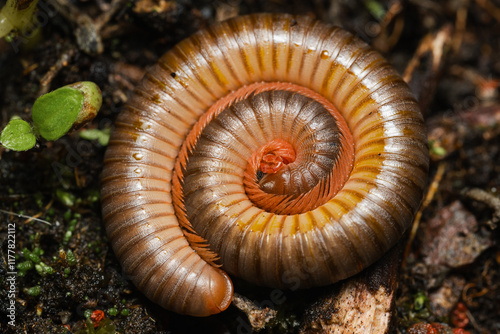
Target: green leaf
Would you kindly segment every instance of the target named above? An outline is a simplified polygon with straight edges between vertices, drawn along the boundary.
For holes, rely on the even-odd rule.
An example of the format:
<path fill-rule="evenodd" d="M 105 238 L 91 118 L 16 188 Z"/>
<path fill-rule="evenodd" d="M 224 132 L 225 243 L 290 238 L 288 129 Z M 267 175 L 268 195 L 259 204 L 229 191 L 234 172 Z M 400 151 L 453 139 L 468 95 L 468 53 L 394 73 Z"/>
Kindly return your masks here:
<path fill-rule="evenodd" d="M 428 144 L 429 148 L 431 154 L 437 156 L 442 157 L 446 156 L 448 152 L 447 153 L 446 149 L 440 146 L 439 143 L 434 140 L 429 140 Z"/>
<path fill-rule="evenodd" d="M 372 15 L 379 21 L 383 19 L 386 14 L 386 10 L 385 10 L 383 5 L 378 1 L 374 0 L 364 0 L 363 2 L 365 6 Z"/>
<path fill-rule="evenodd" d="M 106 146 L 109 142 L 111 131 L 110 127 L 102 130 L 96 129 L 92 129 L 82 130 L 79 135 L 80 135 L 80 138 L 88 140 L 98 140 L 98 141 L 101 146 Z"/>
<path fill-rule="evenodd" d="M 83 93 L 84 97 L 84 102 L 83 107 L 79 113 L 77 118 L 74 123 L 72 129 L 77 129 L 81 127 L 93 119 L 97 114 L 102 104 L 102 94 L 100 89 L 95 83 L 88 81 L 81 81 L 83 82 L 78 82 L 65 86 L 66 87 L 77 89 Z"/>
<path fill-rule="evenodd" d="M 36 142 L 36 138 L 31 127 L 29 123 L 21 119 L 17 118 L 12 118 L 3 130 L 0 136 L 0 141 L 3 146 L 9 149 L 17 151 L 25 151 L 30 149 L 34 146 Z"/>
<path fill-rule="evenodd" d="M 441 157 L 446 155 L 447 153 L 446 149 L 442 148 L 444 147 L 437 146 L 433 146 L 431 152 L 433 154 Z"/>
<path fill-rule="evenodd" d="M 57 189 L 56 191 L 56 195 L 58 199 L 59 199 L 61 203 L 68 207 L 72 207 L 75 203 L 76 197 L 75 195 L 69 192 L 65 191 L 61 189 Z"/>
<path fill-rule="evenodd" d="M 32 110 L 32 118 L 36 129 L 42 137 L 48 140 L 55 140 L 67 133 L 75 121 L 83 105 L 84 99 L 83 93 L 76 89 L 65 86 L 44 95 L 37 99 L 34 104 Z"/>

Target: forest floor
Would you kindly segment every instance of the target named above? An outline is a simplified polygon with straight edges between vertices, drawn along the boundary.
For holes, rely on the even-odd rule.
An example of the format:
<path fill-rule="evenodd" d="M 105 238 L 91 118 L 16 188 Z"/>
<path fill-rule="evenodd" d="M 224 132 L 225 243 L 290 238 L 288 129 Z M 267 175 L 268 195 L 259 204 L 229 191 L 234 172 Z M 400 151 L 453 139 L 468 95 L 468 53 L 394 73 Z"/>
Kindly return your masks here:
<path fill-rule="evenodd" d="M 500 227 L 500 96 L 500 0 L 389 1 L 363 0 L 351 1 L 214 1 L 115 0 L 83 1 L 50 0 L 39 4 L 38 34 L 21 33 L 10 43 L 0 40 L 0 124 L 2 128 L 14 114 L 28 119 L 33 101 L 42 94 L 70 83 L 86 80 L 95 82 L 102 89 L 103 103 L 100 114 L 85 127 L 109 132 L 115 118 L 145 72 L 165 51 L 197 30 L 217 21 L 237 15 L 260 12 L 283 12 L 308 15 L 351 31 L 383 54 L 403 76 L 419 101 L 427 125 L 431 158 L 428 189 L 418 218 L 403 242 L 404 251 L 394 312 L 393 332 L 402 333 L 435 333 L 439 332 L 500 333 Z M 209 333 L 249 333 L 250 327 L 245 315 L 233 307 L 219 315 L 198 320 L 170 313 L 148 301 L 125 276 L 110 246 L 103 227 L 99 198 L 101 173 L 105 148 L 96 140 L 83 139 L 77 131 L 54 142 L 40 142 L 34 150 L 23 152 L 0 150 L 0 332 L 11 333 L 144 333 L 196 333 L 200 325 Z M 302 320 L 301 305 L 313 302 L 314 294 L 284 292 L 290 303 L 279 310 L 279 319 L 267 326 L 261 333 L 292 333 L 298 331 Z M 23 263 L 13 284 L 9 279 L 8 238 L 15 238 L 16 265 Z M 98 330 L 86 325 L 86 319 L 100 317 L 100 310 L 105 318 Z M 9 324 L 9 300 L 15 300 L 15 327 Z M 266 289 L 251 297 L 257 300 L 270 294 Z M 8 297 L 12 283 L 16 289 L 15 298 Z M 49 224 L 28 217 L 42 219 Z"/>

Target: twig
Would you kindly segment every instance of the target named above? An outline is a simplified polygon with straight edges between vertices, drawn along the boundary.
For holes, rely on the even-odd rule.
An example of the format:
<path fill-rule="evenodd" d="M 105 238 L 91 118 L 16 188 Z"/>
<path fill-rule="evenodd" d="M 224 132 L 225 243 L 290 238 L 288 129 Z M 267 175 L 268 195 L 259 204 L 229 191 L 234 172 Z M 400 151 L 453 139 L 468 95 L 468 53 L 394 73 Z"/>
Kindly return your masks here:
<path fill-rule="evenodd" d="M 460 193 L 463 195 L 476 201 L 481 202 L 489 206 L 493 211 L 492 219 L 486 223 L 493 229 L 496 229 L 496 225 L 500 220 L 500 199 L 489 193 L 481 189 L 477 188 L 470 189 L 466 188 Z"/>
<path fill-rule="evenodd" d="M 55 76 L 56 76 L 63 67 L 67 66 L 72 57 L 75 55 L 76 51 L 75 47 L 70 47 L 61 55 L 57 61 L 43 77 L 40 81 L 40 88 L 38 94 L 40 96 L 48 92 L 49 90 L 50 84 Z"/>
<path fill-rule="evenodd" d="M 401 1 L 395 1 L 390 7 L 383 18 L 380 23 L 380 33 L 377 38 L 373 42 L 374 46 L 383 52 L 386 52 L 394 46 L 398 42 L 403 30 L 404 26 L 404 19 L 397 15 L 402 12 L 403 6 Z M 393 28 L 391 33 L 388 32 L 388 28 L 391 22 L 394 21 Z"/>
<path fill-rule="evenodd" d="M 52 225 L 51 223 L 45 220 L 39 219 L 35 217 L 21 214 L 10 211 L 8 211 L 0 209 L 0 213 L 9 214 L 7 215 L 12 215 L 16 216 L 20 218 L 24 218 L 28 219 L 25 223 L 33 220 L 36 221 L 41 222 L 48 225 Z"/>
<path fill-rule="evenodd" d="M 423 55 L 430 51 L 432 55 L 432 66 L 431 70 L 436 73 L 442 61 L 445 46 L 449 43 L 450 38 L 452 31 L 451 25 L 445 25 L 435 34 L 429 34 L 424 37 L 421 41 L 418 48 L 413 57 L 408 64 L 405 71 L 403 75 L 403 79 L 407 82 L 411 80 L 413 72 L 418 66 Z"/>
<path fill-rule="evenodd" d="M 53 0 L 54 5 L 59 13 L 61 13 L 68 21 L 77 23 L 74 32 L 78 46 L 81 50 L 89 54 L 93 55 L 102 53 L 104 49 L 100 32 L 102 28 L 106 25 L 116 12 L 125 6 L 126 0 L 113 0 L 108 10 L 100 14 L 100 16 L 95 19 L 93 19 L 86 14 L 82 14 L 79 9 L 67 0 Z"/>
<path fill-rule="evenodd" d="M 455 27 L 455 33 L 453 37 L 452 43 L 452 47 L 455 54 L 457 54 L 461 46 L 464 36 L 466 30 L 466 26 L 468 13 L 468 9 L 469 3 L 467 2 L 463 2 L 462 5 L 458 8 L 456 16 Z"/>
<path fill-rule="evenodd" d="M 476 0 L 476 3 L 492 16 L 494 19 L 500 22 L 500 9 L 494 5 L 491 1 L 487 0 Z"/>
<path fill-rule="evenodd" d="M 419 226 L 423 210 L 430 204 L 434 197 L 436 193 L 445 171 L 447 166 L 445 162 L 441 162 L 438 166 L 437 172 L 436 173 L 431 184 L 428 189 L 427 193 L 423 202 L 414 219 L 412 227 L 407 244 L 405 250 L 403 258 L 403 262 L 402 267 L 404 268 L 406 264 L 406 260 L 410 252 L 412 244 L 416 236 Z"/>
<path fill-rule="evenodd" d="M 421 109 L 424 114 L 428 106 L 433 98 L 437 88 L 437 84 L 441 70 L 441 64 L 443 63 L 445 51 L 450 43 L 450 38 L 453 30 L 451 24 L 445 24 L 437 33 L 426 35 L 421 41 L 413 57 L 408 64 L 402 78 L 413 88 L 419 102 Z M 414 71 L 419 67 L 421 60 L 425 58 L 429 52 L 430 54 L 431 67 L 423 69 L 421 76 L 413 76 Z M 421 80 L 421 83 L 410 82 L 416 80 Z"/>

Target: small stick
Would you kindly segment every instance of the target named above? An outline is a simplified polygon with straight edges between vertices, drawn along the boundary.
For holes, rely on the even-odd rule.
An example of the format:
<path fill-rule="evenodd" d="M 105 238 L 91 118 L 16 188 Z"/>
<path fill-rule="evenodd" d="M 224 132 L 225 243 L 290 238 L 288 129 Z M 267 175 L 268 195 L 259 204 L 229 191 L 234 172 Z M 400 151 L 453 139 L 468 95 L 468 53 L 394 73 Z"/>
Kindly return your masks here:
<path fill-rule="evenodd" d="M 438 169 L 428 190 L 425 198 L 420 208 L 415 217 L 407 244 L 405 250 L 403 258 L 403 262 L 402 267 L 404 268 L 406 264 L 406 260 L 410 252 L 412 244 L 414 240 L 419 227 L 420 222 L 423 210 L 430 204 L 434 197 L 436 193 L 443 176 L 446 169 L 446 162 L 442 162 L 438 165 Z"/>
<path fill-rule="evenodd" d="M 493 211 L 493 216 L 491 220 L 486 223 L 493 229 L 497 228 L 496 225 L 500 220 L 500 199 L 489 193 L 481 189 L 477 188 L 470 189 L 466 188 L 460 193 L 463 195 L 476 201 L 481 202 L 485 204 L 490 207 Z"/>
<path fill-rule="evenodd" d="M 67 66 L 72 57 L 75 55 L 76 51 L 74 47 L 70 47 L 61 55 L 57 61 L 43 77 L 40 81 L 40 88 L 38 92 L 38 96 L 45 94 L 49 91 L 50 84 L 55 76 L 56 76 L 63 67 Z"/>
<path fill-rule="evenodd" d="M 28 219 L 26 222 L 33 220 L 44 223 L 44 224 L 51 225 L 51 223 L 47 221 L 31 216 L 29 216 L 13 212 L 0 209 L 0 213 L 2 213 L 16 216 L 20 218 L 24 218 Z"/>

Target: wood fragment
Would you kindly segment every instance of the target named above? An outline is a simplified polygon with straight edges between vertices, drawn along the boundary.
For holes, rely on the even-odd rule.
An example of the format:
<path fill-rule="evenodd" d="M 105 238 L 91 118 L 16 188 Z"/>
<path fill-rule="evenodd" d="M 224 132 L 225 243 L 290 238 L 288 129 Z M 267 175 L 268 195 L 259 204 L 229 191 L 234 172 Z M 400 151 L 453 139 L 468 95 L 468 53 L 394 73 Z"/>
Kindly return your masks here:
<path fill-rule="evenodd" d="M 61 55 L 57 61 L 43 77 L 40 81 L 40 88 L 38 92 L 38 96 L 48 93 L 50 88 L 50 85 L 53 79 L 62 68 L 68 65 L 69 61 L 72 59 L 76 52 L 76 50 L 73 46 L 64 51 Z"/>
<path fill-rule="evenodd" d="M 391 329 L 396 290 L 398 282 L 398 276 L 403 244 L 401 242 L 392 249 L 380 260 L 356 276 L 335 285 L 319 300 L 306 309 L 303 325 L 300 331 L 301 334 L 316 333 L 348 333 L 352 334 L 361 333 L 381 334 L 388 333 Z"/>
<path fill-rule="evenodd" d="M 265 327 L 267 323 L 276 317 L 277 311 L 267 307 L 263 308 L 258 307 L 256 304 L 249 299 L 239 294 L 235 293 L 233 297 L 232 305 L 236 307 L 246 314 L 251 325 L 254 331 L 259 331 Z"/>

